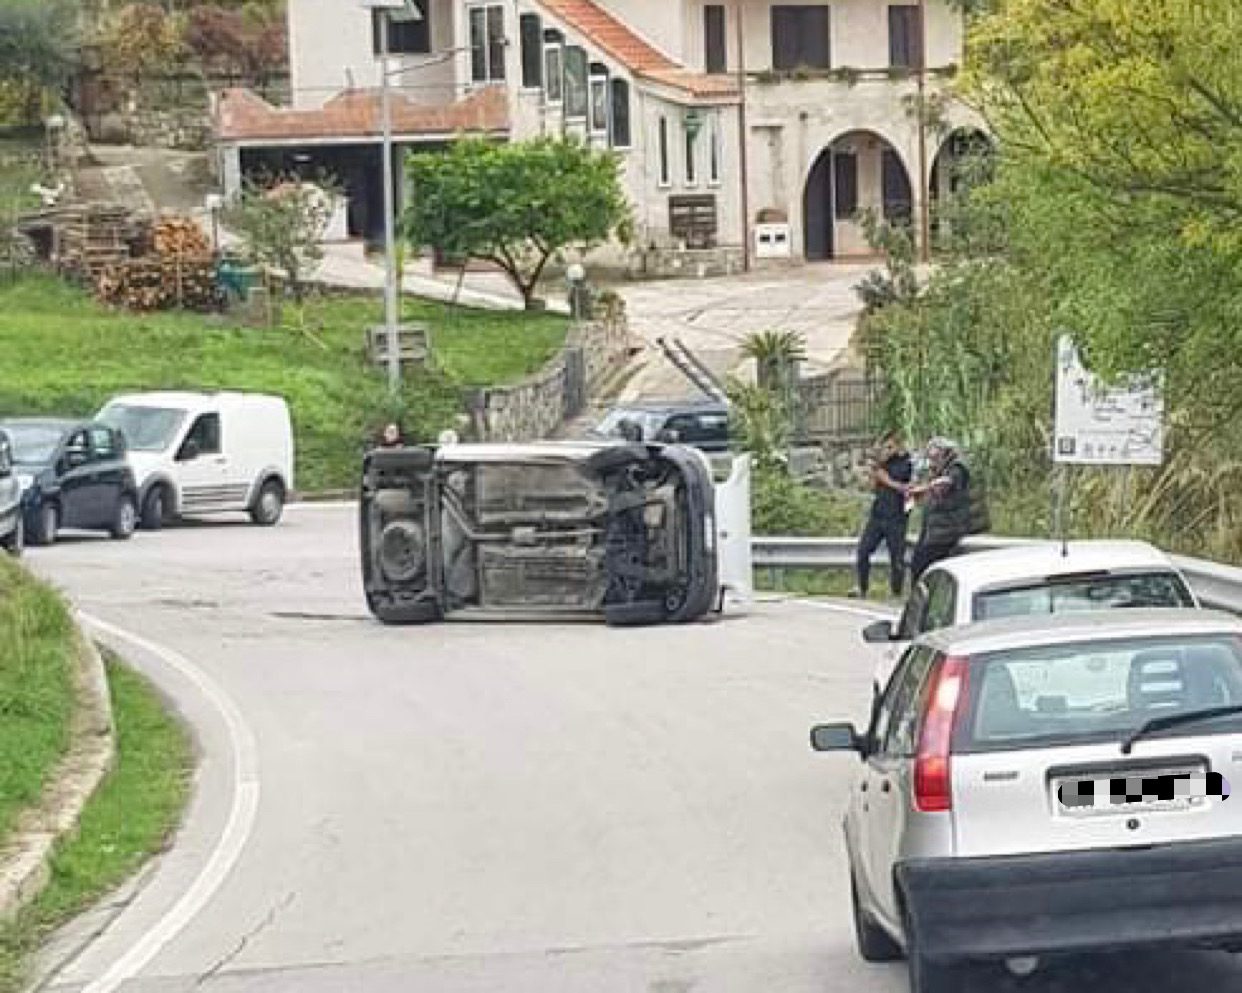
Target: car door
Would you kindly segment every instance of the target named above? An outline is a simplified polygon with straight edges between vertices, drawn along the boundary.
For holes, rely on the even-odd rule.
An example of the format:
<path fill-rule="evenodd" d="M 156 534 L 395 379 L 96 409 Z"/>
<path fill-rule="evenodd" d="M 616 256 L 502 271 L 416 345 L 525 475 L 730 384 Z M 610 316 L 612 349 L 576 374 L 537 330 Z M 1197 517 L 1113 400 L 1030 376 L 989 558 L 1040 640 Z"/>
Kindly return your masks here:
<path fill-rule="evenodd" d="M 89 429 L 88 433 L 91 447 L 92 487 L 94 491 L 92 512 L 95 516 L 94 526 L 110 526 L 113 522 L 124 484 L 124 476 L 118 443 L 114 432 L 106 427 L 98 425 Z"/>
<path fill-rule="evenodd" d="M 897 857 L 910 813 L 909 798 L 912 794 L 912 759 L 916 753 L 921 691 L 935 656 L 934 649 L 919 645 L 911 648 L 900 664 L 888 692 L 887 713 L 873 745 L 875 751 L 867 758 L 873 782 L 869 789 L 869 883 L 876 905 L 890 923 L 897 924 L 900 918 L 893 883 L 893 865 Z"/>
<path fill-rule="evenodd" d="M 60 523 L 66 527 L 92 528 L 96 525 L 100 500 L 95 468 L 90 459 L 90 441 L 88 432 L 84 428 L 74 430 L 65 440 L 57 464 L 59 483 Z"/>
<path fill-rule="evenodd" d="M 221 450 L 221 421 L 219 412 L 205 412 L 197 416 L 179 447 L 175 458 L 178 469 L 178 481 L 181 493 L 181 509 L 183 513 L 209 512 L 224 509 L 226 502 L 226 460 Z"/>
<path fill-rule="evenodd" d="M 894 628 L 893 641 L 885 650 L 873 680 L 876 693 L 887 685 L 909 643 L 922 632 L 927 606 L 929 593 L 926 576 L 913 587 L 901 614 Z"/>

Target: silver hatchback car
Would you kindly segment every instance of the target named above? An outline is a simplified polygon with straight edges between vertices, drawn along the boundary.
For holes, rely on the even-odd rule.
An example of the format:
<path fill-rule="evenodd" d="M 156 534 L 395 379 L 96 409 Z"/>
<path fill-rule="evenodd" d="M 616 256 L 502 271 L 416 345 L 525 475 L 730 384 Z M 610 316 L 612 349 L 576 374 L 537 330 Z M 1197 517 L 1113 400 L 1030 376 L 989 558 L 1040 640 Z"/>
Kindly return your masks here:
<path fill-rule="evenodd" d="M 912 993 L 958 990 L 961 965 L 973 960 L 1003 962 L 1017 975 L 1034 971 L 1044 956 L 1158 946 L 1242 950 L 1242 798 L 1229 803 L 1230 780 L 1242 781 L 1242 620 L 1210 611 L 1136 610 L 994 621 L 928 633 L 911 644 L 875 703 L 870 727 L 861 735 L 849 724 L 820 725 L 810 735 L 816 751 L 855 751 L 863 760 L 844 818 L 857 942 L 863 959 L 881 961 L 907 957 Z"/>

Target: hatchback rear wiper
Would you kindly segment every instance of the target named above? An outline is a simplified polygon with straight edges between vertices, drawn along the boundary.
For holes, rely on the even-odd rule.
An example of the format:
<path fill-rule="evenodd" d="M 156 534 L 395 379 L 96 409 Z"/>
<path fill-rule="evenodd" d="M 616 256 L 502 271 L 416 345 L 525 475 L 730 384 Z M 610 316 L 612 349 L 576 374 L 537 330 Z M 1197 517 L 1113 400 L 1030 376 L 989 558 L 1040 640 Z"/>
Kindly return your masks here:
<path fill-rule="evenodd" d="M 1170 728 L 1183 724 L 1209 720 L 1221 717 L 1242 714 L 1242 704 L 1228 705 L 1166 715 L 1148 720 L 1128 735 L 1121 744 L 1122 754 L 1129 754 L 1137 741 L 1153 732 Z"/>

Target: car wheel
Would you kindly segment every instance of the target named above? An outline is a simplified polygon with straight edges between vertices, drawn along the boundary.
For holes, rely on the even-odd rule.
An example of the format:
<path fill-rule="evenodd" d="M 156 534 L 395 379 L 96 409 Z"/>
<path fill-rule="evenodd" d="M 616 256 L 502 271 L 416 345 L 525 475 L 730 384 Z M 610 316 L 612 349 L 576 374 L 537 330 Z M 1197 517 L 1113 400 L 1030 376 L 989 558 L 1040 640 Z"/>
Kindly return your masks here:
<path fill-rule="evenodd" d="M 397 601 L 376 598 L 370 600 L 369 606 L 374 616 L 386 625 L 410 625 L 431 623 L 441 619 L 440 605 L 433 600 Z"/>
<path fill-rule="evenodd" d="M 24 520 L 19 512 L 14 525 L 14 529 L 3 542 L 3 548 L 12 556 L 16 558 L 22 556 L 25 544 L 24 536 L 25 532 Z"/>
<path fill-rule="evenodd" d="M 283 514 L 285 495 L 284 488 L 278 481 L 270 480 L 263 485 L 250 511 L 251 520 L 258 525 L 268 527 L 276 525 L 280 520 Z"/>
<path fill-rule="evenodd" d="M 900 947 L 887 932 L 866 915 L 860 904 L 855 880 L 851 872 L 851 898 L 854 930 L 859 954 L 866 962 L 888 962 L 900 960 L 903 954 Z"/>
<path fill-rule="evenodd" d="M 167 521 L 168 495 L 165 486 L 155 486 L 148 493 L 143 501 L 141 513 L 141 526 L 144 530 L 155 531 L 162 529 Z"/>
<path fill-rule="evenodd" d="M 126 494 L 121 497 L 117 505 L 112 526 L 110 532 L 113 538 L 119 540 L 129 540 L 133 535 L 138 525 L 138 511 L 136 501 L 132 495 Z"/>
<path fill-rule="evenodd" d="M 651 626 L 664 623 L 669 619 L 663 601 L 640 601 L 638 602 L 606 605 L 604 609 L 606 622 L 609 626 L 624 627 Z"/>
<path fill-rule="evenodd" d="M 931 960 L 920 946 L 910 922 L 908 912 L 903 912 L 903 922 L 907 945 L 906 954 L 908 970 L 910 993 L 958 993 L 959 984 L 956 980 L 958 968 L 953 965 Z"/>
<path fill-rule="evenodd" d="M 382 571 L 390 583 L 399 584 L 414 583 L 425 571 L 425 552 L 426 544 L 422 528 L 414 521 L 395 521 L 385 527 L 380 537 L 379 560 Z"/>
<path fill-rule="evenodd" d="M 38 510 L 34 521 L 35 526 L 29 537 L 31 545 L 48 546 L 55 543 L 60 524 L 60 516 L 58 507 L 54 504 L 45 503 Z"/>

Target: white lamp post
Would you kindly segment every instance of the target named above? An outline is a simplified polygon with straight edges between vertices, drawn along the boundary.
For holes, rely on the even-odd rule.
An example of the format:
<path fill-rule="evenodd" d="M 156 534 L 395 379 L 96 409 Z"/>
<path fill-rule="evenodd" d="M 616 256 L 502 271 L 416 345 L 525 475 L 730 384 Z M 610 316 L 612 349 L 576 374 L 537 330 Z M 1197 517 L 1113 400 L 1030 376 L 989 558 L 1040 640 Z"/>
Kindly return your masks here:
<path fill-rule="evenodd" d="M 579 262 L 575 262 L 566 267 L 566 278 L 569 284 L 569 289 L 571 312 L 574 321 L 578 322 L 582 317 L 582 293 L 586 274 L 583 266 Z"/>
<path fill-rule="evenodd" d="M 390 18 L 399 11 L 409 20 L 421 20 L 421 14 L 410 0 L 360 0 L 360 5 L 365 9 L 379 14 L 379 45 L 382 143 L 381 156 L 384 220 L 385 292 L 384 291 L 386 351 L 389 387 L 394 394 L 400 389 L 400 359 L 398 337 L 398 279 L 395 244 L 395 202 L 390 89 L 388 61 L 390 52 L 389 36 Z"/>
<path fill-rule="evenodd" d="M 224 197 L 217 193 L 208 193 L 204 199 L 204 205 L 209 214 L 211 219 L 213 252 L 219 253 L 219 214 L 224 206 Z"/>

